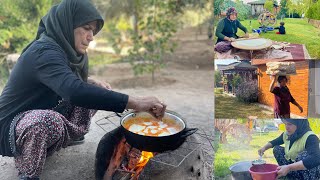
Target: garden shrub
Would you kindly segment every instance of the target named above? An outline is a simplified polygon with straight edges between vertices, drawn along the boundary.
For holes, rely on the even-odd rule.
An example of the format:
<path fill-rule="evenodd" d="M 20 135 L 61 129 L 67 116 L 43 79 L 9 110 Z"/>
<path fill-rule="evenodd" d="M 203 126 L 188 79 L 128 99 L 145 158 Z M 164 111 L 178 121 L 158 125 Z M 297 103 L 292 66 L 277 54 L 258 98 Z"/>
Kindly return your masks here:
<path fill-rule="evenodd" d="M 258 86 L 257 81 L 247 81 L 242 83 L 241 83 L 236 90 L 236 96 L 238 100 L 248 103 L 255 102 L 257 102 L 258 98 Z"/>
<path fill-rule="evenodd" d="M 311 5 L 307 11 L 306 16 L 306 17 L 311 19 L 320 20 L 320 1 L 317 2 Z"/>
<path fill-rule="evenodd" d="M 214 78 L 215 84 L 215 86 L 218 87 L 222 87 L 221 80 L 222 82 L 222 77 L 220 71 L 215 71 L 214 75 L 215 79 Z"/>
<path fill-rule="evenodd" d="M 245 4 L 241 1 L 236 1 L 235 8 L 237 9 L 238 13 L 237 19 L 241 21 L 248 19 L 248 18 L 251 14 L 251 7 L 249 5 Z"/>

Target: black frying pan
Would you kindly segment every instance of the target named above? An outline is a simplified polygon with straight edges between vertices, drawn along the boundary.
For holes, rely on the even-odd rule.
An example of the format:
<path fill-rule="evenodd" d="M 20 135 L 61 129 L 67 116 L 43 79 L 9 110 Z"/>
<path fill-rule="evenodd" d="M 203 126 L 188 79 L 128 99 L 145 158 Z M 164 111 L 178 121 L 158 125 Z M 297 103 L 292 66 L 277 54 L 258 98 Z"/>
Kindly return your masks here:
<path fill-rule="evenodd" d="M 181 125 L 181 130 L 177 133 L 166 136 L 161 136 L 157 137 L 137 134 L 130 131 L 123 126 L 124 123 L 128 120 L 135 117 L 147 117 L 154 118 L 149 113 L 143 112 L 131 112 L 124 115 L 121 118 L 120 125 L 121 123 L 121 129 L 123 130 L 125 138 L 130 145 L 138 149 L 143 151 L 154 152 L 162 152 L 170 150 L 174 150 L 178 148 L 185 140 L 186 138 L 194 133 L 199 129 L 195 128 L 187 128 L 186 123 L 181 117 L 181 116 L 176 113 L 172 111 L 166 111 L 165 114 L 165 118 L 169 118 L 175 121 L 180 127 Z"/>

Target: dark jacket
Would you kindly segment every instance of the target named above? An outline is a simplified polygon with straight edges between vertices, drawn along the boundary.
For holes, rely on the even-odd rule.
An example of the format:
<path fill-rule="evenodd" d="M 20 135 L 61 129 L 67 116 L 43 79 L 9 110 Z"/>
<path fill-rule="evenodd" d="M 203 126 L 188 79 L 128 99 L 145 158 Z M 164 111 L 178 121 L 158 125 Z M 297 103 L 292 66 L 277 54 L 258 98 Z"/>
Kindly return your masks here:
<path fill-rule="evenodd" d="M 218 38 L 217 43 L 223 40 L 225 36 L 229 37 L 238 38 L 237 34 L 237 29 L 239 28 L 246 33 L 247 33 L 247 29 L 241 24 L 239 20 L 232 21 L 227 18 L 224 18 L 219 21 L 219 22 L 216 29 L 216 35 Z"/>
<path fill-rule="evenodd" d="M 93 109 L 121 112 L 125 109 L 128 99 L 127 95 L 104 89 L 87 83 L 81 80 L 71 69 L 68 65 L 68 61 L 67 56 L 63 49 L 56 43 L 42 39 L 39 39 L 32 44 L 21 56 L 18 60 L 11 73 L 7 83 L 0 97 L 0 155 L 7 156 L 13 156 L 9 144 L 9 128 L 14 116 L 21 112 L 34 109 L 51 109 L 58 104 L 58 100 L 62 98 L 77 106 Z"/>
<path fill-rule="evenodd" d="M 278 26 L 280 27 L 276 27 L 275 29 L 279 29 L 279 33 L 282 34 L 286 34 L 285 27 L 283 26 Z"/>

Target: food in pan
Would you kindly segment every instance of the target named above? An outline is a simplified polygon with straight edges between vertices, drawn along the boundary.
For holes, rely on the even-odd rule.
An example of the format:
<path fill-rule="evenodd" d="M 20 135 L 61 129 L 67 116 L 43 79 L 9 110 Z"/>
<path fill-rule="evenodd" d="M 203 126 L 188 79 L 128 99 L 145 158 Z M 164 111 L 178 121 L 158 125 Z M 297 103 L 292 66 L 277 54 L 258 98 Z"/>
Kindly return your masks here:
<path fill-rule="evenodd" d="M 164 118 L 162 121 L 155 120 L 148 117 L 144 118 L 145 117 L 136 117 L 125 121 L 123 125 L 126 129 L 134 133 L 147 136 L 157 136 L 155 137 L 167 136 L 178 133 L 179 132 L 183 129 L 175 120 L 169 119 Z"/>

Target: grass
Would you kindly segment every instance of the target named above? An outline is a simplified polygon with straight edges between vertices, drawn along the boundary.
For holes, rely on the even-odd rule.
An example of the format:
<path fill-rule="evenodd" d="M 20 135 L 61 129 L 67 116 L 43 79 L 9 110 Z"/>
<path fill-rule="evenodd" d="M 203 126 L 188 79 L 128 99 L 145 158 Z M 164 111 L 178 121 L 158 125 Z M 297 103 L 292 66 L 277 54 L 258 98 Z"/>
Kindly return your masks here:
<path fill-rule="evenodd" d="M 311 58 L 320 58 L 320 48 L 319 50 L 320 42 L 320 30 L 308 23 L 306 19 L 288 18 L 286 18 L 282 21 L 285 22 L 286 33 L 288 34 L 282 35 L 278 35 L 274 33 L 278 31 L 279 30 L 269 31 L 266 33 L 261 33 L 260 36 L 266 38 L 276 41 L 280 41 L 293 43 L 300 44 L 305 44 L 309 54 L 310 54 Z M 250 20 L 245 20 L 240 22 L 243 24 L 251 33 L 250 26 Z M 251 20 L 252 24 L 252 28 L 255 29 L 259 27 L 259 24 L 257 20 Z M 238 35 L 242 37 L 243 33 L 241 30 L 238 30 Z M 276 26 L 279 26 L 280 20 L 278 20 Z"/>
<path fill-rule="evenodd" d="M 242 144 L 236 140 L 231 138 L 228 139 L 229 144 L 218 144 L 218 148 L 215 154 L 214 167 L 214 171 L 216 179 L 221 179 L 231 174 L 229 167 L 234 164 L 240 161 L 249 161 L 254 160 L 259 158 L 258 149 L 265 145 L 269 141 L 274 139 L 280 135 L 281 131 L 276 132 L 271 132 L 267 134 L 253 134 L 252 138 L 253 138 L 249 145 Z M 268 163 L 277 164 L 272 152 L 271 148 L 264 153 L 263 159 Z"/>
<path fill-rule="evenodd" d="M 262 118 L 264 119 L 273 118 L 273 114 L 270 110 L 270 113 L 265 113 L 262 111 L 268 111 L 265 109 L 260 107 L 256 104 L 253 103 L 249 104 L 244 103 L 237 100 L 237 98 L 228 96 L 223 94 L 220 94 L 216 93 L 216 92 L 220 92 L 222 90 L 217 90 L 220 88 L 215 88 L 215 116 L 216 119 L 228 119 L 243 118 L 247 118 L 250 116 L 256 116 L 260 119 Z"/>

